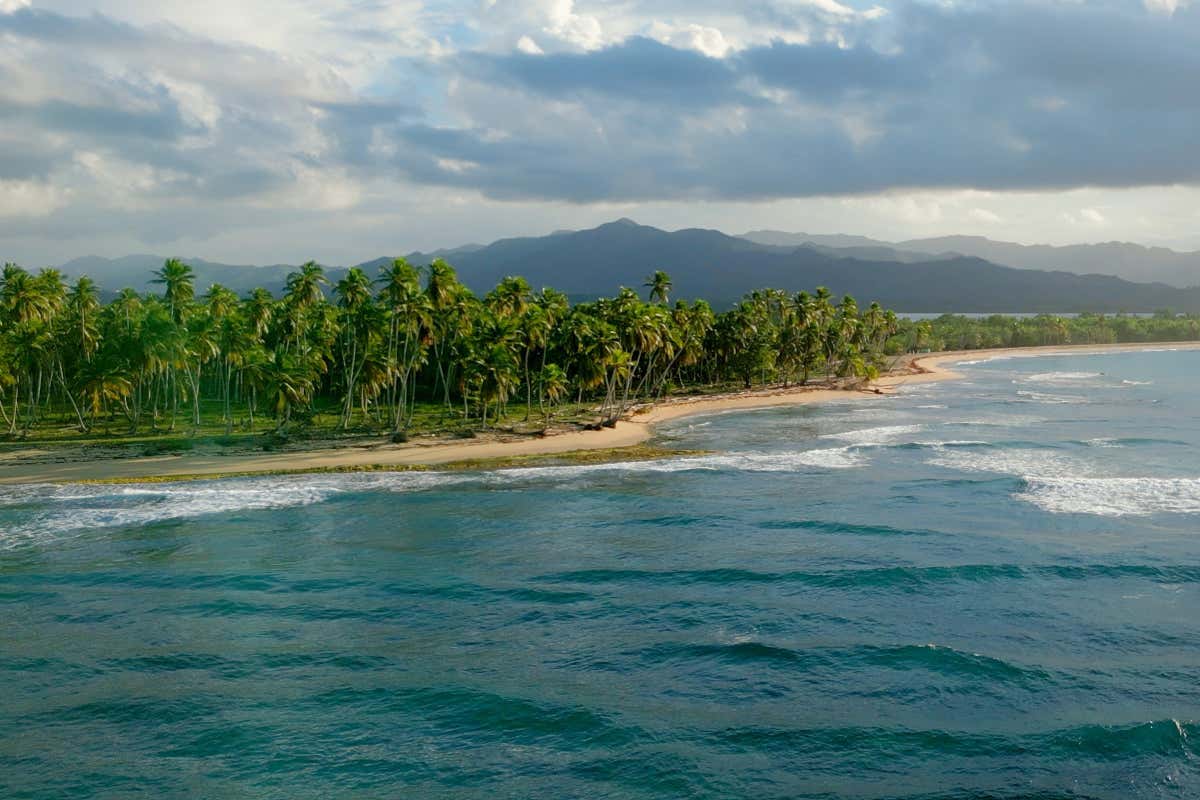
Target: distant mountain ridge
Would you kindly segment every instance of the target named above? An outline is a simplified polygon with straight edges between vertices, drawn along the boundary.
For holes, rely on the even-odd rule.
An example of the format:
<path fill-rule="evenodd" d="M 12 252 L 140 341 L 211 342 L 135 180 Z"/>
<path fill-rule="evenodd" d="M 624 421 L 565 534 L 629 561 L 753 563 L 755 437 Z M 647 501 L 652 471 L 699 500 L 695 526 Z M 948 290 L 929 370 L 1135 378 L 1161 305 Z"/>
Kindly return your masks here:
<path fill-rule="evenodd" d="M 718 307 L 727 307 L 751 289 L 773 287 L 793 291 L 824 285 L 836 294 L 850 293 L 863 303 L 875 301 L 902 312 L 1143 312 L 1166 308 L 1200 312 L 1200 289 L 1183 290 L 1160 283 L 1134 283 L 1110 276 L 1016 269 L 975 257 L 946 253 L 931 254 L 854 237 L 828 237 L 801 245 L 757 242 L 704 228 L 668 232 L 624 219 L 586 230 L 504 239 L 492 243 L 407 255 L 417 265 L 441 256 L 452 262 L 465 284 L 482 295 L 507 275 L 523 275 L 534 288 L 555 287 L 577 301 L 613 294 L 620 285 L 641 289 L 646 275 L 660 268 L 673 275 L 676 297 L 706 299 Z M 61 268 L 71 277 L 87 273 L 109 292 L 126 286 L 157 291 L 150 274 L 162 264 L 162 257 L 142 255 L 111 260 L 92 257 L 69 262 Z M 259 285 L 279 293 L 294 265 L 238 266 L 193 259 L 199 293 L 216 281 L 242 294 Z M 373 277 L 389 257 L 360 263 Z M 346 267 L 326 268 L 331 283 L 345 275 Z"/>
<path fill-rule="evenodd" d="M 807 244 L 837 249 L 850 256 L 852 250 L 875 249 L 880 254 L 890 251 L 894 260 L 926 260 L 963 255 L 982 258 L 997 264 L 1024 269 L 1112 275 L 1136 282 L 1160 282 L 1183 288 L 1200 286 L 1200 251 L 1185 252 L 1124 242 L 1114 242 L 1058 246 L 1046 245 L 1029 245 L 993 240 L 979 236 L 951 236 L 890 242 L 858 236 L 792 233 L 770 230 L 759 230 L 742 234 L 740 238 L 770 246 L 801 246 Z"/>

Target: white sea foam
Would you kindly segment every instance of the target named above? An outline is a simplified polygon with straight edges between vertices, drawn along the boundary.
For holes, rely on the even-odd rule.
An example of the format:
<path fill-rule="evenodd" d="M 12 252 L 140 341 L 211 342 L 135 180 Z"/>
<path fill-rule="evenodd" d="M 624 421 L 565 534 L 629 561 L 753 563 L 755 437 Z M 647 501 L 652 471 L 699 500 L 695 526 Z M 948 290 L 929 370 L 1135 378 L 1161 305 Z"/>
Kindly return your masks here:
<path fill-rule="evenodd" d="M 337 475 L 268 477 L 154 484 L 108 485 L 29 485 L 0 488 L 0 507 L 31 506 L 33 511 L 24 524 L 0 531 L 0 549 L 33 539 L 43 542 L 65 534 L 103 528 L 133 526 L 213 515 L 301 507 L 325 502 L 340 494 L 360 492 L 414 492 L 462 484 L 503 487 L 530 480 L 571 481 L 594 473 L 675 472 L 693 470 L 732 470 L 752 472 L 794 472 L 850 469 L 863 466 L 867 461 L 859 443 L 842 446 L 783 452 L 736 452 L 689 458 L 670 458 L 650 461 L 555 467 L 536 467 L 480 472 L 384 472 Z M 889 431 L 863 438 L 887 439 Z"/>
<path fill-rule="evenodd" d="M 1131 380 L 1125 379 L 1127 380 L 1122 380 L 1122 384 L 1128 386 L 1144 386 L 1153 385 L 1154 381 L 1143 381 Z"/>
<path fill-rule="evenodd" d="M 0 548 L 31 539 L 51 539 L 64 533 L 112 527 L 134 526 L 225 513 L 235 513 L 305 506 L 326 501 L 339 493 L 359 491 L 416 491 L 469 479 L 464 473 L 372 473 L 320 476 L 269 477 L 155 484 L 105 485 L 35 485 L 7 487 L 0 493 L 0 505 L 33 505 L 42 507 L 28 522 L 0 533 Z"/>
<path fill-rule="evenodd" d="M 985 417 L 965 417 L 947 420 L 942 423 L 947 426 L 978 427 L 1000 427 L 1004 428 L 1033 426 L 1043 423 L 1047 420 L 1038 417 L 1012 414 L 992 414 Z"/>
<path fill-rule="evenodd" d="M 607 464 L 556 467 L 536 467 L 509 469 L 483 474 L 479 479 L 486 484 L 499 485 L 530 479 L 552 479 L 567 480 L 590 474 L 607 473 L 631 473 L 735 470 L 749 472 L 793 472 L 835 469 L 849 469 L 863 466 L 868 460 L 855 446 L 848 445 L 840 447 L 780 452 L 735 452 L 702 456 Z"/>
<path fill-rule="evenodd" d="M 1099 437 L 1086 440 L 1082 443 L 1090 447 L 1103 448 L 1119 448 L 1123 446 L 1118 439 L 1107 437 Z"/>
<path fill-rule="evenodd" d="M 1200 478 L 1154 478 L 1028 477 L 1026 481 L 1026 488 L 1015 496 L 1048 512 L 1063 514 L 1087 514 L 1105 516 L 1141 516 L 1162 513 L 1200 514 Z"/>
<path fill-rule="evenodd" d="M 1022 390 L 1017 391 L 1017 402 L 1031 403 L 1053 405 L 1076 404 L 1086 404 L 1091 401 L 1083 397 L 1068 395 L 1061 395 L 1041 392 Z"/>
<path fill-rule="evenodd" d="M 1086 466 L 1076 460 L 1050 450 L 1024 449 L 999 449 L 977 450 L 962 448 L 944 448 L 936 448 L 927 461 L 931 465 L 967 472 L 976 472 L 1006 474 L 1022 477 L 1031 476 L 1077 474 L 1086 471 Z"/>
<path fill-rule="evenodd" d="M 1039 373 L 1027 376 L 1020 380 L 1024 382 L 1050 384 L 1075 384 L 1092 381 L 1097 378 L 1102 377 L 1104 373 L 1094 372 L 1066 371 L 1052 372 Z"/>
<path fill-rule="evenodd" d="M 920 425 L 892 425 L 827 434 L 821 438 L 834 439 L 848 442 L 860 446 L 874 446 L 894 443 L 896 439 L 912 435 L 921 432 L 924 428 Z"/>
<path fill-rule="evenodd" d="M 912 443 L 918 446 L 938 449 L 936 448 L 955 447 L 986 447 L 993 443 L 980 440 L 931 440 L 929 441 L 917 441 Z"/>

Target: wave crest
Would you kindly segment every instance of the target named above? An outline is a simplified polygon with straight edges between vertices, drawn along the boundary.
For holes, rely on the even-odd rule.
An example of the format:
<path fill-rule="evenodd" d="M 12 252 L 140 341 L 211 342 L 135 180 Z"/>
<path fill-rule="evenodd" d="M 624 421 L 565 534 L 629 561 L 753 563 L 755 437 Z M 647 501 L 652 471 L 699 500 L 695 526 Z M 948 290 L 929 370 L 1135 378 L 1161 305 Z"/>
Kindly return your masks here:
<path fill-rule="evenodd" d="M 1024 490 L 1017 497 L 1051 513 L 1068 514 L 1085 514 L 1116 517 L 1127 516 L 1147 516 L 1157 514 L 1200 514 L 1200 478 L 1161 478 L 1139 477 L 1111 478 L 1079 477 L 1043 477 L 1026 477 Z"/>

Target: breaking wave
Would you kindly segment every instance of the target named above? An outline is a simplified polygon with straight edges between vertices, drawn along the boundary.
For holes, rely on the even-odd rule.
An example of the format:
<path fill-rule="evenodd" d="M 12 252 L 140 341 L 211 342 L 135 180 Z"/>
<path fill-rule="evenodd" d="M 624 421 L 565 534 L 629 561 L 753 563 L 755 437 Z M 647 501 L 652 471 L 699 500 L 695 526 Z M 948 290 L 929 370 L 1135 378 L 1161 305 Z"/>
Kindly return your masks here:
<path fill-rule="evenodd" d="M 896 439 L 919 433 L 924 429 L 921 425 L 892 425 L 827 434 L 821 438 L 834 439 L 849 442 L 856 446 L 865 447 L 892 444 Z"/>
<path fill-rule="evenodd" d="M 1069 371 L 1062 371 L 1060 372 L 1049 372 L 1033 374 L 1020 379 L 1021 382 L 1051 384 L 1077 384 L 1083 382 L 1089 382 L 1104 375 L 1099 372 Z"/>
<path fill-rule="evenodd" d="M 1156 514 L 1200 514 L 1200 478 L 1163 478 L 1133 477 L 1117 478 L 1037 476 L 1025 478 L 1026 488 L 1016 496 L 1050 513 L 1067 514 L 1085 514 L 1116 517 L 1125 516 L 1146 516 Z"/>

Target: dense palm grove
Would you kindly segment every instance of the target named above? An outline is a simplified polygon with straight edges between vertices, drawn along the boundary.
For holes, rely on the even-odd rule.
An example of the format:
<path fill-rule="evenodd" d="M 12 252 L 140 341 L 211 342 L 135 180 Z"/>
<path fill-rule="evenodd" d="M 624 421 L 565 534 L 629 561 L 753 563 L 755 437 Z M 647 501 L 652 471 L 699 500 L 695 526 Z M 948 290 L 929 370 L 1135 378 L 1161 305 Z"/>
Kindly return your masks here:
<path fill-rule="evenodd" d="M 309 262 L 290 275 L 282 298 L 260 289 L 243 298 L 217 284 L 198 296 L 191 267 L 169 259 L 154 277 L 162 292 L 143 296 L 127 288 L 105 305 L 94 282 L 85 276 L 69 286 L 55 269 L 34 273 L 6 264 L 0 286 L 0 411 L 9 434 L 26 434 L 42 421 L 88 430 L 101 421 L 127 423 L 127 431 L 193 429 L 216 413 L 227 431 L 255 429 L 267 415 L 277 430 L 312 419 L 317 410 L 336 413 L 337 429 L 409 430 L 418 406 L 440 405 L 443 419 L 473 420 L 485 426 L 507 415 L 544 423 L 564 400 L 598 407 L 598 419 L 612 421 L 635 403 L 701 384 L 808 381 L 812 377 L 874 375 L 886 343 L 899 327 L 895 315 L 874 304 L 862 312 L 850 296 L 836 302 L 825 289 L 793 296 L 776 290 L 755 291 L 732 309 L 718 314 L 704 301 L 670 303 L 671 278 L 659 271 L 646 281 L 647 299 L 624 287 L 614 297 L 573 305 L 553 288 L 535 291 L 520 277 L 507 278 L 481 299 L 461 283 L 450 265 L 439 260 L 419 269 L 398 258 L 374 277 L 357 268 L 330 287 L 319 265 Z"/>

